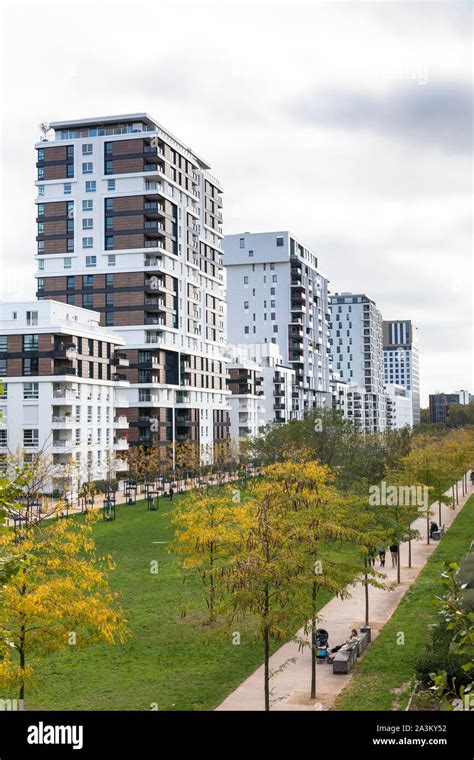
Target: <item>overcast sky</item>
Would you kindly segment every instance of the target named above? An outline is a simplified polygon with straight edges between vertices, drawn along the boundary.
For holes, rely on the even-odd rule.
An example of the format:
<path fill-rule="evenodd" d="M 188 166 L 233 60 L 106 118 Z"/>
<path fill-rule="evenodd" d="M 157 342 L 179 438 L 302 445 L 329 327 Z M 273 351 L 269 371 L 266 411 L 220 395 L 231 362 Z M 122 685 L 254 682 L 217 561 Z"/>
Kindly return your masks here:
<path fill-rule="evenodd" d="M 2 4 L 1 266 L 0 298 L 34 298 L 35 240 L 34 206 L 35 152 L 39 122 L 142 111 L 148 112 L 205 158 L 224 185 L 224 232 L 290 230 L 318 253 L 321 269 L 330 278 L 331 292 L 363 292 L 374 299 L 386 319 L 411 318 L 418 324 L 421 360 L 422 405 L 431 391 L 467 388 L 474 392 L 471 359 L 472 305 L 471 205 L 472 73 L 472 5 L 468 2 L 398 2 L 226 3 L 94 2 L 26 3 L 17 0 Z"/>

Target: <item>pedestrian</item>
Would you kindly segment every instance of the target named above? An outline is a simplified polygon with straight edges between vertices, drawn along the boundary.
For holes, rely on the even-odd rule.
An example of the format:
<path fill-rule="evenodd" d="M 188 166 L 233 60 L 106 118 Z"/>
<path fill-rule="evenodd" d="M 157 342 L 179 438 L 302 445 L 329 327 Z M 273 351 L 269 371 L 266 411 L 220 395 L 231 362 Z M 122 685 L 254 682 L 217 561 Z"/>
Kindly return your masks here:
<path fill-rule="evenodd" d="M 389 546 L 392 562 L 392 567 L 396 567 L 398 563 L 398 557 L 399 549 L 398 544 L 395 543 Z"/>
<path fill-rule="evenodd" d="M 376 552 L 374 547 L 370 547 L 367 554 L 368 560 L 368 566 L 375 566 L 375 560 Z"/>
<path fill-rule="evenodd" d="M 169 491 L 169 497 L 171 501 L 173 498 L 174 491 L 172 486 L 170 486 Z"/>
<path fill-rule="evenodd" d="M 385 567 L 385 560 L 386 552 L 385 547 L 381 546 L 378 551 L 379 557 L 380 567 Z"/>

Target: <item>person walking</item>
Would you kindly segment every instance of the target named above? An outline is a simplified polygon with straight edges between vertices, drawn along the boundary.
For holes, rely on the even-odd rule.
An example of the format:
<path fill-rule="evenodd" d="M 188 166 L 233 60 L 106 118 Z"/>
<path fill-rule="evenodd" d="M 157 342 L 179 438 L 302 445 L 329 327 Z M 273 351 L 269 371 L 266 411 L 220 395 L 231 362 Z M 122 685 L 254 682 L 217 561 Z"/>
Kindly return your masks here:
<path fill-rule="evenodd" d="M 392 562 L 392 567 L 396 567 L 398 563 L 398 557 L 399 549 L 398 544 L 395 543 L 389 546 Z"/>
<path fill-rule="evenodd" d="M 173 498 L 174 490 L 172 486 L 170 486 L 169 491 L 169 497 L 171 501 Z"/>
<path fill-rule="evenodd" d="M 368 560 L 368 564 L 369 568 L 371 566 L 375 567 L 375 561 L 376 551 L 374 547 L 370 547 L 368 550 L 368 555 L 367 553 Z"/>
<path fill-rule="evenodd" d="M 381 546 L 378 551 L 379 557 L 380 567 L 384 568 L 385 566 L 385 562 L 386 552 L 385 547 Z"/>

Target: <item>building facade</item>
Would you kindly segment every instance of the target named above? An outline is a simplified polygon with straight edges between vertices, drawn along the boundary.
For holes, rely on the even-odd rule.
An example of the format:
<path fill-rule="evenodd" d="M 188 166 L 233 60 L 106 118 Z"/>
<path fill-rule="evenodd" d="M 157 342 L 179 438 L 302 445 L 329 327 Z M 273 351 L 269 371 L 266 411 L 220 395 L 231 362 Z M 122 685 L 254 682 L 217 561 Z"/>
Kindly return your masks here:
<path fill-rule="evenodd" d="M 4 466 L 9 455 L 28 461 L 39 452 L 50 460 L 51 466 L 47 490 L 68 490 L 74 497 L 81 483 L 90 480 L 105 479 L 123 466 L 118 461 L 128 448 L 127 389 L 124 372 L 127 361 L 121 351 L 124 341 L 107 329 L 99 326 L 99 313 L 53 301 L 2 303 L 0 309 L 0 379 L 1 385 L 0 410 L 0 460 Z"/>
<path fill-rule="evenodd" d="M 466 399 L 464 395 L 460 395 L 460 392 L 456 392 L 450 394 L 442 393 L 430 394 L 429 399 L 430 423 L 445 424 L 450 405 L 455 404 L 465 403 L 465 401 L 460 401 L 460 398 Z"/>
<path fill-rule="evenodd" d="M 294 370 L 293 402 L 296 416 L 301 417 L 312 409 L 331 404 L 328 345 L 328 280 L 319 272 L 317 256 L 288 231 L 261 233 L 243 233 L 226 236 L 224 242 L 224 263 L 227 275 L 228 338 L 231 343 L 265 343 L 277 345 L 283 362 Z"/>
<path fill-rule="evenodd" d="M 384 365 L 385 384 L 402 386 L 411 394 L 413 413 L 413 424 L 420 424 L 420 389 L 417 327 L 409 320 L 383 321 Z"/>
<path fill-rule="evenodd" d="M 359 419 L 364 419 L 365 432 L 383 432 L 386 428 L 386 401 L 384 387 L 382 317 L 374 301 L 363 294 L 339 293 L 330 296 L 331 314 L 330 327 L 331 331 L 330 344 L 333 371 L 350 386 L 357 386 L 365 390 L 364 407 Z M 361 392 L 355 388 L 348 395 L 348 404 L 361 400 L 355 397 Z"/>
<path fill-rule="evenodd" d="M 177 443 L 191 443 L 206 451 L 229 437 L 229 413 L 225 363 L 223 356 L 225 309 L 224 275 L 222 261 L 222 195 L 220 183 L 209 172 L 209 164 L 145 113 L 51 123 L 53 134 L 37 144 L 37 296 L 99 311 L 102 324 L 124 339 L 129 366 L 125 373 L 130 384 L 128 418 L 130 426 L 129 443 L 158 445 L 164 456 Z"/>
<path fill-rule="evenodd" d="M 413 426 L 413 404 L 411 394 L 405 387 L 395 384 L 387 384 L 385 389 L 387 402 L 387 429 L 400 429 Z"/>
<path fill-rule="evenodd" d="M 230 408 L 230 435 L 232 440 L 238 443 L 258 436 L 265 423 L 264 410 L 264 402 L 263 377 L 261 369 L 258 364 L 249 357 L 246 347 L 235 347 L 229 346 L 227 350 L 229 358 L 228 369 L 228 385 L 231 395 L 229 400 Z"/>

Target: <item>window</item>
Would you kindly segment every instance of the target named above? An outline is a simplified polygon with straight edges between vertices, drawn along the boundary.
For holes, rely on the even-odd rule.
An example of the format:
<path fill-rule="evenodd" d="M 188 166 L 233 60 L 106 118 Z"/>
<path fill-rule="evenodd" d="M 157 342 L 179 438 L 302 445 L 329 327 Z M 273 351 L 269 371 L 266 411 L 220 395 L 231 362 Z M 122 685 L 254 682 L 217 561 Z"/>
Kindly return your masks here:
<path fill-rule="evenodd" d="M 93 248 L 93 238 L 91 237 L 83 237 L 82 240 L 82 248 L 84 249 L 88 249 Z"/>
<path fill-rule="evenodd" d="M 93 279 L 94 281 L 93 275 L 83 275 L 82 282 L 83 288 L 92 288 L 93 286 Z"/>
<path fill-rule="evenodd" d="M 37 447 L 39 440 L 39 431 L 36 429 L 25 429 L 23 432 L 23 446 L 26 448 Z"/>
<path fill-rule="evenodd" d="M 96 267 L 96 260 L 97 262 L 96 256 L 86 256 L 86 267 L 89 268 Z"/>
<path fill-rule="evenodd" d="M 249 334 L 249 327 L 247 326 L 244 327 L 244 332 L 245 334 Z"/>
<path fill-rule="evenodd" d="M 113 211 L 113 199 L 111 198 L 107 198 L 105 201 L 105 207 L 106 211 Z"/>
<path fill-rule="evenodd" d="M 113 312 L 107 311 L 109 312 L 105 312 L 105 325 L 108 326 L 113 326 L 114 324 L 114 316 Z"/>
<path fill-rule="evenodd" d="M 82 165 L 82 173 L 84 174 L 93 173 L 93 163 L 91 162 L 83 162 Z"/>
<path fill-rule="evenodd" d="M 272 282 L 277 282 L 277 275 L 272 275 Z"/>
<path fill-rule="evenodd" d="M 96 181 L 86 181 L 85 186 L 85 191 L 88 192 L 96 192 Z"/>
<path fill-rule="evenodd" d="M 67 164 L 66 171 L 67 169 L 66 174 L 68 178 L 73 178 L 74 176 L 74 166 L 71 162 L 71 164 Z"/>
<path fill-rule="evenodd" d="M 74 157 L 74 146 L 67 146 L 66 148 L 67 154 L 67 158 L 69 159 L 73 159 Z"/>
<path fill-rule="evenodd" d="M 249 250 L 248 254 L 250 258 L 251 257 L 254 257 L 254 252 L 253 250 Z"/>
<path fill-rule="evenodd" d="M 38 167 L 38 180 L 44 180 L 45 176 L 44 169 L 44 167 Z"/>
<path fill-rule="evenodd" d="M 107 190 L 110 191 L 115 191 L 116 187 L 116 181 L 114 180 L 108 180 L 107 183 Z"/>
<path fill-rule="evenodd" d="M 45 249 L 45 245 L 44 241 L 38 241 L 38 253 L 39 255 L 43 254 Z"/>
<path fill-rule="evenodd" d="M 65 258 L 64 259 L 64 269 L 71 269 L 72 265 L 72 259 L 69 257 Z"/>
<path fill-rule="evenodd" d="M 38 266 L 39 270 L 44 270 L 45 266 L 45 262 L 44 259 L 40 259 L 38 262 Z"/>
<path fill-rule="evenodd" d="M 113 229 L 114 222 L 113 217 L 107 217 L 106 220 L 106 229 L 111 230 L 109 229 Z"/>
<path fill-rule="evenodd" d="M 0 336 L 0 352 L 3 352 L 8 350 L 8 337 L 6 336 Z"/>
<path fill-rule="evenodd" d="M 109 307 L 114 305 L 114 297 L 113 293 L 107 293 L 106 296 L 106 306 Z"/>
<path fill-rule="evenodd" d="M 249 301 L 244 301 L 244 309 L 249 309 Z"/>
<path fill-rule="evenodd" d="M 75 285 L 75 280 L 74 276 L 67 276 L 66 281 L 66 288 L 69 290 L 74 289 Z"/>
<path fill-rule="evenodd" d="M 1 359 L 0 360 L 0 376 L 3 377 L 7 375 L 7 359 L 3 358 Z"/>
<path fill-rule="evenodd" d="M 105 162 L 105 173 L 106 175 L 115 173 L 113 171 L 113 161 L 109 160 Z"/>
<path fill-rule="evenodd" d="M 23 335 L 23 351 L 38 351 L 39 345 L 38 335 Z"/>
<path fill-rule="evenodd" d="M 93 144 L 83 144 L 82 147 L 82 155 L 92 155 L 93 151 Z"/>
<path fill-rule="evenodd" d="M 108 255 L 108 266 L 115 266 L 116 264 L 116 256 L 114 255 Z"/>
<path fill-rule="evenodd" d="M 63 192 L 66 196 L 67 195 L 71 194 L 72 190 L 72 188 L 71 183 L 65 183 L 63 186 Z"/>
<path fill-rule="evenodd" d="M 82 226 L 83 230 L 93 229 L 93 218 L 84 218 L 82 221 Z"/>
<path fill-rule="evenodd" d="M 74 220 L 73 218 L 69 218 L 67 221 L 67 232 L 69 233 L 73 233 L 74 231 Z"/>
<path fill-rule="evenodd" d="M 92 309 L 93 307 L 93 294 L 91 293 L 84 293 L 82 296 L 82 307 L 85 308 Z"/>
<path fill-rule="evenodd" d="M 75 298 L 74 294 L 67 294 L 66 299 L 67 304 L 70 305 L 75 305 Z"/>
<path fill-rule="evenodd" d="M 32 383 L 30 382 L 23 384 L 23 399 L 39 399 L 39 383 Z"/>
<path fill-rule="evenodd" d="M 38 204 L 38 209 L 37 211 L 38 217 L 43 216 L 44 216 L 45 212 L 45 206 L 42 202 L 41 204 Z"/>
<path fill-rule="evenodd" d="M 283 247 L 284 245 L 284 238 L 279 236 L 279 237 L 276 238 L 276 246 L 279 247 Z"/>
<path fill-rule="evenodd" d="M 82 203 L 82 211 L 85 212 L 93 211 L 93 200 L 83 200 Z"/>
<path fill-rule="evenodd" d="M 40 196 L 44 196 L 45 194 L 45 188 L 42 184 L 41 186 L 38 186 L 38 195 Z"/>
<path fill-rule="evenodd" d="M 42 278 L 38 278 L 38 290 L 43 290 L 44 288 L 44 279 Z"/>
<path fill-rule="evenodd" d="M 5 447 L 7 446 L 7 430 L 5 429 L 0 429 L 0 446 L 4 448 Z M 1 469 L 3 470 L 6 468 L 6 464 L 5 459 L 4 461 L 2 457 Z"/>
<path fill-rule="evenodd" d="M 112 274 L 106 274 L 106 288 L 113 287 L 114 283 L 114 275 Z"/>
<path fill-rule="evenodd" d="M 38 358 L 24 358 L 22 361 L 22 374 L 26 376 L 29 375 L 38 375 Z"/>
<path fill-rule="evenodd" d="M 38 324 L 38 311 L 27 311 L 26 314 L 26 324 L 29 326 L 37 326 Z"/>
<path fill-rule="evenodd" d="M 44 223 L 38 223 L 38 234 L 44 234 Z"/>
<path fill-rule="evenodd" d="M 271 302 L 271 308 L 275 308 L 276 306 L 276 300 L 272 299 Z"/>
<path fill-rule="evenodd" d="M 107 250 L 109 250 L 113 248 L 114 240 L 113 236 L 106 236 L 105 240 L 106 246 L 105 246 Z"/>
<path fill-rule="evenodd" d="M 105 145 L 105 154 L 108 155 L 112 155 L 113 153 L 113 146 L 112 142 L 106 142 Z"/>
<path fill-rule="evenodd" d="M 45 153 L 44 149 L 38 149 L 38 162 L 40 161 L 44 161 L 45 159 Z"/>
<path fill-rule="evenodd" d="M 244 276 L 244 283 L 245 285 L 249 284 L 249 278 L 248 276 Z"/>
<path fill-rule="evenodd" d="M 240 247 L 242 250 L 245 246 L 245 240 L 244 238 L 240 238 Z"/>

